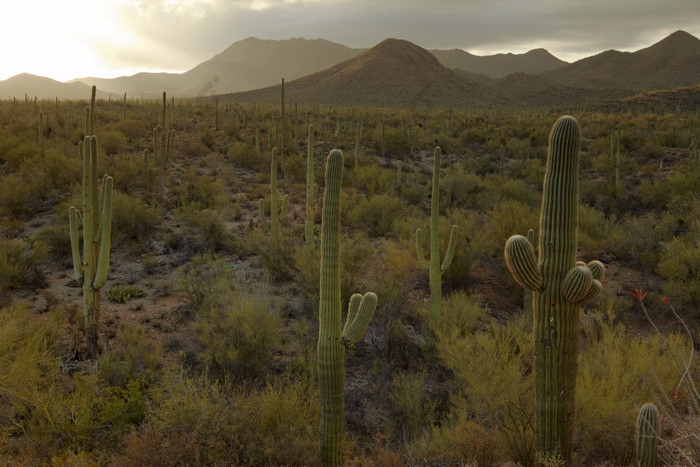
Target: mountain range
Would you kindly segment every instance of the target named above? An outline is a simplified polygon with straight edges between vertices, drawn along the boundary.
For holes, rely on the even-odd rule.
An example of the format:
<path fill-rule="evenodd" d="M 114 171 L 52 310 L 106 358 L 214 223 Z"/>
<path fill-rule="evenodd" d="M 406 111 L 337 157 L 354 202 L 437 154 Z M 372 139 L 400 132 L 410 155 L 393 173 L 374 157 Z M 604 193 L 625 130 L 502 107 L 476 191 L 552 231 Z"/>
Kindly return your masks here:
<path fill-rule="evenodd" d="M 427 50 L 404 40 L 388 38 L 370 49 L 355 49 L 322 39 L 265 40 L 250 38 L 236 42 L 220 53 L 184 73 L 144 73 L 112 79 L 84 77 L 64 83 L 23 73 L 0 83 L 0 98 L 35 96 L 43 98 L 79 99 L 89 95 L 89 86 L 96 85 L 103 96 L 110 94 L 155 97 L 165 91 L 177 97 L 196 97 L 222 95 L 224 99 L 245 102 L 278 100 L 281 80 L 285 79 L 287 96 L 291 101 L 348 105 L 426 107 L 470 105 L 475 106 L 555 105 L 625 98 L 640 92 L 693 86 L 700 83 L 700 39 L 682 31 L 677 31 L 655 44 L 635 52 L 606 51 L 571 63 L 563 62 L 542 48 L 522 54 L 504 54 L 477 56 L 462 50 Z"/>

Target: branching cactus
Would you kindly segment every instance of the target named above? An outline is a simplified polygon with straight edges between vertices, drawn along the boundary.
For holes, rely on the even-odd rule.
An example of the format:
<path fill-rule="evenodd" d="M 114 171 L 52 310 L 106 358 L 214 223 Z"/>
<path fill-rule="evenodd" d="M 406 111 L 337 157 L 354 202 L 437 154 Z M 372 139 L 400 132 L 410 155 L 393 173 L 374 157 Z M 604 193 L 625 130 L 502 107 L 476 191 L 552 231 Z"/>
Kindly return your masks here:
<path fill-rule="evenodd" d="M 429 271 L 429 277 L 431 301 L 431 311 L 434 316 L 438 316 L 440 311 L 441 295 L 441 275 L 450 265 L 454 255 L 456 239 L 457 225 L 452 226 L 447 251 L 441 265 L 440 260 L 438 219 L 439 221 L 439 175 L 441 150 L 437 146 L 434 152 L 434 164 L 432 184 L 431 204 L 430 243 L 430 263 L 426 262 L 423 254 L 422 245 L 422 234 L 421 229 L 416 229 L 416 241 L 417 255 L 420 263 L 423 268 Z"/>
<path fill-rule="evenodd" d="M 313 244 L 314 232 L 314 207 L 318 189 L 318 185 L 314 183 L 314 161 L 315 157 L 314 142 L 314 128 L 311 124 L 308 131 L 307 166 L 306 197 L 305 228 L 305 244 L 308 246 Z"/>
<path fill-rule="evenodd" d="M 270 194 L 271 192 L 270 205 L 270 220 L 268 222 L 265 216 L 264 209 L 264 203 L 262 199 L 259 200 L 259 211 L 261 226 L 270 232 L 270 240 L 273 245 L 278 245 L 279 235 L 279 223 L 285 214 L 288 201 L 288 195 L 284 196 L 281 209 L 278 214 L 277 179 L 277 166 L 278 148 L 273 148 L 271 156 Z"/>
<path fill-rule="evenodd" d="M 343 153 L 338 150 L 332 150 L 327 159 L 325 182 L 325 192 L 322 213 L 319 322 L 319 335 L 317 348 L 321 414 L 320 431 L 322 463 L 327 466 L 339 465 L 343 437 L 344 411 L 344 370 L 345 350 L 358 342 L 365 333 L 377 305 L 377 296 L 370 291 L 364 295 L 354 294 L 350 300 L 345 326 L 341 329 L 340 241 L 340 193 L 343 165 Z"/>
<path fill-rule="evenodd" d="M 99 308 L 100 290 L 107 278 L 108 272 L 111 235 L 112 191 L 113 181 L 111 177 L 105 175 L 101 187 L 98 188 L 97 163 L 97 136 L 85 136 L 83 144 L 79 145 L 83 164 L 82 189 L 82 216 L 73 205 L 69 210 L 69 223 L 74 276 L 82 286 L 83 291 L 84 317 L 89 358 L 95 358 L 97 354 Z M 81 260 L 78 233 L 78 224 L 82 220 L 83 248 L 83 255 Z"/>
<path fill-rule="evenodd" d="M 535 251 L 528 239 L 520 235 L 511 236 L 505 246 L 506 263 L 517 283 L 533 293 L 532 304 L 534 318 L 535 370 L 535 413 L 537 450 L 544 456 L 560 453 L 566 462 L 570 462 L 573 427 L 574 399 L 578 329 L 578 320 L 581 304 L 591 301 L 601 294 L 604 265 L 597 260 L 587 264 L 576 261 L 578 214 L 578 175 L 581 138 L 579 124 L 573 117 L 563 116 L 554 125 L 550 134 L 546 171 L 544 180 L 539 239 L 539 260 L 535 256 Z"/>
<path fill-rule="evenodd" d="M 166 96 L 166 92 L 163 92 L 162 107 L 162 120 L 160 133 L 156 127 L 153 133 L 154 158 L 158 168 L 159 196 L 162 198 L 164 194 L 166 171 L 170 168 L 173 158 L 174 143 L 175 129 L 169 130 L 168 126 Z"/>
<path fill-rule="evenodd" d="M 636 425 L 636 441 L 635 445 L 636 451 L 636 463 L 637 467 L 655 467 L 657 464 L 657 441 L 659 430 L 659 412 L 656 406 L 650 402 L 642 406 L 638 414 Z"/>

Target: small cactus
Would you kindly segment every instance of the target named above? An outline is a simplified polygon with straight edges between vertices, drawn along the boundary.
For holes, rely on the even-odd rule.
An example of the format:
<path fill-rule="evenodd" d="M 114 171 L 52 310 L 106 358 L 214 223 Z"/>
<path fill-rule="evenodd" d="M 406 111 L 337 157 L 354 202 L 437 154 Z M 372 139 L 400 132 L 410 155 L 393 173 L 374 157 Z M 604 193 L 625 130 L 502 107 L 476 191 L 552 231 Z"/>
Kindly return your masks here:
<path fill-rule="evenodd" d="M 259 212 L 261 225 L 264 230 L 269 230 L 271 244 L 275 246 L 278 245 L 279 235 L 279 223 L 284 216 L 287 207 L 288 199 L 288 195 L 285 195 L 282 201 L 282 206 L 278 213 L 277 178 L 277 164 L 278 150 L 275 146 L 272 151 L 271 158 L 270 191 L 271 195 L 270 200 L 270 220 L 268 222 L 265 216 L 264 209 L 264 204 L 262 199 L 259 200 Z"/>
<path fill-rule="evenodd" d="M 648 403 L 643 405 L 639 411 L 636 424 L 636 441 L 635 445 L 636 455 L 636 463 L 637 467 L 655 467 L 657 464 L 657 441 L 659 430 L 659 412 L 656 406 L 652 403 Z"/>

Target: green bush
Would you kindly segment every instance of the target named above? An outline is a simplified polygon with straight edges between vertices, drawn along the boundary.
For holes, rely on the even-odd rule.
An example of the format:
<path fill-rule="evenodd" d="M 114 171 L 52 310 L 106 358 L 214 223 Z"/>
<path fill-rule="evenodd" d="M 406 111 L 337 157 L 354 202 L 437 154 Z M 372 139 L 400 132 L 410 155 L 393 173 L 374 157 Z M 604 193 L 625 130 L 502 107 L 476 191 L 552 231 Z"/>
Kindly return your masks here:
<path fill-rule="evenodd" d="M 125 303 L 130 300 L 136 298 L 141 298 L 145 296 L 145 294 L 139 287 L 133 286 L 123 286 L 119 285 L 112 288 L 106 292 L 106 296 L 110 301 L 118 303 Z"/>
<path fill-rule="evenodd" d="M 696 306 L 700 305 L 700 239 L 696 237 L 685 240 L 676 238 L 666 245 L 662 254 L 656 270 L 663 277 L 667 280 L 664 290 L 665 294 Z"/>
<path fill-rule="evenodd" d="M 123 152 L 126 145 L 126 136 L 121 131 L 115 130 L 108 130 L 101 133 L 99 140 L 99 145 L 109 157 Z"/>
<path fill-rule="evenodd" d="M 264 279 L 245 276 L 235 273 L 224 261 L 205 256 L 196 258 L 182 270 L 181 285 L 190 299 L 195 319 L 194 325 L 199 341 L 203 348 L 202 357 L 207 369 L 215 373 L 232 374 L 236 376 L 254 376 L 264 371 L 271 363 L 271 358 L 282 342 L 281 319 L 278 306 L 268 284 Z"/>
<path fill-rule="evenodd" d="M 382 196 L 376 195 L 365 199 L 361 199 L 349 212 L 346 221 L 347 225 L 357 228 L 364 229 L 368 229 L 371 235 L 376 236 L 385 236 L 392 231 L 393 224 L 395 219 L 406 215 L 407 210 L 404 203 L 398 198 L 391 196 Z"/>
<path fill-rule="evenodd" d="M 98 370 L 98 375 L 101 382 L 108 386 L 126 388 L 130 382 L 154 383 L 158 378 L 158 372 L 161 367 L 160 357 L 162 352 L 151 340 L 146 337 L 144 329 L 137 326 L 127 326 L 119 329 L 108 353 L 99 361 Z"/>
<path fill-rule="evenodd" d="M 44 259 L 47 254 L 47 249 L 45 245 L 39 242 L 33 241 L 30 243 L 24 240 L 14 239 L 0 239 L 0 291 L 4 291 L 25 286 L 43 281 L 44 275 Z"/>
<path fill-rule="evenodd" d="M 112 203 L 112 238 L 119 238 L 141 242 L 144 242 L 149 239 L 162 219 L 162 209 L 159 207 L 153 207 L 148 205 L 138 198 L 122 192 L 114 190 L 113 194 Z"/>

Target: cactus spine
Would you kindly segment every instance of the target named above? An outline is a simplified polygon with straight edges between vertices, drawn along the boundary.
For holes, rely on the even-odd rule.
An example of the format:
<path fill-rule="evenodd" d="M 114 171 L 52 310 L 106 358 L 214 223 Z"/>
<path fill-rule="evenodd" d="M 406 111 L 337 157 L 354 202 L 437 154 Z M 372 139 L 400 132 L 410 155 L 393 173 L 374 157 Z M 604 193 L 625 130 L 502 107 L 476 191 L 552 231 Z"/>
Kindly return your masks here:
<path fill-rule="evenodd" d="M 259 200 L 259 214 L 262 227 L 270 232 L 270 241 L 273 246 L 278 245 L 279 233 L 279 222 L 283 217 L 286 210 L 288 199 L 287 195 L 284 196 L 281 209 L 278 214 L 277 181 L 277 162 L 278 150 L 275 146 L 272 151 L 271 158 L 270 191 L 271 195 L 270 200 L 270 219 L 268 223 L 264 213 L 264 204 L 262 199 Z"/>
<path fill-rule="evenodd" d="M 659 412 L 656 406 L 650 402 L 642 406 L 638 414 L 636 425 L 636 441 L 635 445 L 636 455 L 636 463 L 637 467 L 655 467 L 657 464 L 657 441 L 659 430 Z"/>
<path fill-rule="evenodd" d="M 307 170 L 306 193 L 305 233 L 305 243 L 308 247 L 313 244 L 314 216 L 314 206 L 318 190 L 318 185 L 314 183 L 314 161 L 315 157 L 314 140 L 314 126 L 310 125 L 308 130 L 307 149 Z"/>
<path fill-rule="evenodd" d="M 602 290 L 601 280 L 604 273 L 604 265 L 598 261 L 588 263 L 576 262 L 578 214 L 578 177 L 581 136 L 579 124 L 573 117 L 563 116 L 554 125 L 550 134 L 546 171 L 544 180 L 539 239 L 539 261 L 535 257 L 534 249 L 525 237 L 518 235 L 511 236 L 505 246 L 506 263 L 517 283 L 533 292 L 534 340 L 536 445 L 540 455 L 549 456 L 559 453 L 566 463 L 570 461 L 572 440 L 578 328 L 578 317 L 581 305 L 596 298 Z"/>
<path fill-rule="evenodd" d="M 448 248 L 442 263 L 440 265 L 439 238 L 439 230 L 438 226 L 439 212 L 439 181 L 440 161 L 441 151 L 439 147 L 436 147 L 434 153 L 434 164 L 432 184 L 431 204 L 430 243 L 430 263 L 426 262 L 423 254 L 422 245 L 422 234 L 421 229 L 416 229 L 416 243 L 417 255 L 420 263 L 423 268 L 429 271 L 429 278 L 431 302 L 431 310 L 434 316 L 438 316 L 440 311 L 441 293 L 441 275 L 450 265 L 454 256 L 457 226 L 453 225 L 451 230 Z"/>
<path fill-rule="evenodd" d="M 97 165 L 97 136 L 91 135 L 85 137 L 84 142 L 78 146 L 82 156 L 83 169 L 82 184 L 82 216 L 73 205 L 69 210 L 69 222 L 74 278 L 82 285 L 83 293 L 84 317 L 89 358 L 95 358 L 97 354 L 97 326 L 99 318 L 99 293 L 107 278 L 109 263 L 109 254 L 111 239 L 112 189 L 113 182 L 112 177 L 105 175 L 101 188 L 98 188 Z M 78 233 L 79 218 L 82 217 L 83 255 L 81 261 Z M 93 85 L 91 108 L 94 112 L 95 87 Z M 87 121 L 93 122 L 92 111 Z"/>
<path fill-rule="evenodd" d="M 340 193 L 343 165 L 343 153 L 339 150 L 332 150 L 326 161 L 325 190 L 322 215 L 320 285 L 318 356 L 318 368 L 321 414 L 320 431 L 322 464 L 328 466 L 339 465 L 343 434 L 344 406 L 344 363 L 345 349 L 351 347 L 360 340 L 366 331 L 377 304 L 377 296 L 370 291 L 364 295 L 354 294 L 350 300 L 345 325 L 341 332 L 340 242 Z"/>

